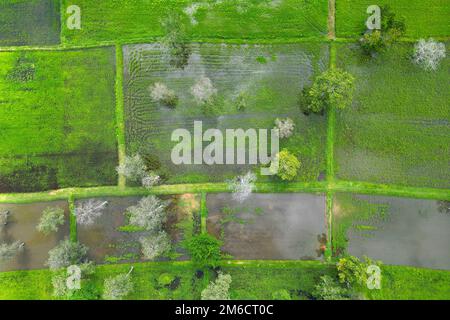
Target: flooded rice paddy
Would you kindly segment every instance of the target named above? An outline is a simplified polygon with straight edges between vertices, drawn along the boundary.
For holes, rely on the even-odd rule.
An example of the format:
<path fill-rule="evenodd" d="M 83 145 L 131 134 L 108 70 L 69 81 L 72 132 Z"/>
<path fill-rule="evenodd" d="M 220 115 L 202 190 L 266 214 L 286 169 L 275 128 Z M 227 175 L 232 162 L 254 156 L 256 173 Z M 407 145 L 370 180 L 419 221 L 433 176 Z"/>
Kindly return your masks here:
<path fill-rule="evenodd" d="M 286 260 L 297 259 L 314 260 L 321 259 L 326 241 L 325 197 L 321 195 L 291 193 L 281 194 L 253 194 L 242 204 L 233 201 L 231 194 L 208 194 L 207 199 L 208 215 L 207 224 L 208 232 L 224 240 L 223 250 L 237 259 L 275 259 Z"/>

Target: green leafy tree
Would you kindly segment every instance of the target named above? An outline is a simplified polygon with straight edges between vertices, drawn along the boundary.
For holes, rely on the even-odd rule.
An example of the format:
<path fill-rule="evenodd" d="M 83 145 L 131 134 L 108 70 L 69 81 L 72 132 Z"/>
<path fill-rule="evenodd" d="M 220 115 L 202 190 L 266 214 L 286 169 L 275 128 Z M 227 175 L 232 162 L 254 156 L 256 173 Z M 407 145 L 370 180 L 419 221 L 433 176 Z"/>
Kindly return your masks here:
<path fill-rule="evenodd" d="M 64 225 L 65 221 L 64 220 L 64 209 L 57 207 L 47 207 L 43 212 L 39 223 L 37 227 L 38 231 L 46 235 L 48 235 L 53 232 L 57 232 L 60 226 Z"/>
<path fill-rule="evenodd" d="M 195 236 L 185 242 L 184 246 L 188 251 L 190 255 L 193 262 L 198 265 L 202 267 L 216 267 L 221 258 L 221 250 L 222 242 L 214 237 L 208 234 L 201 234 L 196 236 Z"/>
<path fill-rule="evenodd" d="M 364 257 L 364 260 L 362 261 L 356 257 L 352 256 L 348 256 L 340 259 L 337 264 L 338 276 L 340 282 L 348 286 L 346 287 L 358 286 L 362 286 L 366 285 L 367 279 L 367 270 L 368 266 L 373 265 L 379 265 L 382 263 L 373 261 L 369 257 Z"/>
<path fill-rule="evenodd" d="M 369 55 L 374 53 L 383 51 L 386 47 L 386 43 L 382 35 L 381 31 L 377 30 L 373 30 L 375 31 L 365 33 L 363 37 L 363 38 L 360 39 L 360 43 L 361 47 L 364 52 L 364 53 Z"/>
<path fill-rule="evenodd" d="M 347 72 L 339 69 L 331 69 L 324 72 L 316 78 L 313 84 L 307 94 L 308 95 L 307 100 L 309 104 L 308 108 L 312 112 L 317 113 L 321 113 L 332 107 L 339 109 L 344 109 L 351 105 L 353 99 L 354 83 L 354 77 Z"/>
<path fill-rule="evenodd" d="M 217 279 L 209 284 L 201 293 L 201 300 L 229 300 L 230 298 L 229 291 L 232 280 L 231 276 L 227 274 L 219 273 Z"/>
<path fill-rule="evenodd" d="M 179 14 L 171 12 L 161 23 L 165 34 L 161 42 L 166 50 L 170 58 L 169 62 L 173 66 L 179 68 L 184 69 L 188 62 L 191 53 L 191 49 L 189 45 L 189 40 L 185 26 L 182 22 L 181 16 Z"/>
<path fill-rule="evenodd" d="M 397 15 L 393 12 L 392 11 L 389 5 L 384 5 L 381 9 L 381 30 L 384 31 L 388 31 L 394 29 L 398 30 L 401 34 L 405 33 L 406 31 L 406 26 L 404 17 L 397 17 Z"/>
<path fill-rule="evenodd" d="M 291 153 L 286 149 L 281 150 L 276 156 L 275 161 L 278 161 L 278 170 L 279 171 L 275 172 L 282 180 L 291 181 L 297 176 L 299 168 L 301 167 L 301 164 L 297 157 Z"/>
<path fill-rule="evenodd" d="M 122 300 L 126 298 L 134 289 L 131 276 L 131 271 L 133 270 L 132 268 L 128 274 L 122 274 L 112 277 L 106 279 L 104 285 L 103 300 Z"/>
<path fill-rule="evenodd" d="M 322 300 L 345 300 L 349 298 L 347 289 L 341 287 L 338 282 L 329 276 L 325 275 L 320 278 L 319 283 L 315 287 L 313 292 L 313 296 L 317 299 Z"/>
<path fill-rule="evenodd" d="M 49 251 L 49 258 L 47 264 L 51 270 L 55 270 L 67 267 L 73 265 L 78 265 L 87 262 L 86 256 L 88 251 L 88 247 L 76 242 L 72 242 L 67 239 L 60 242 L 56 247 Z"/>
<path fill-rule="evenodd" d="M 406 25 L 403 18 L 397 18 L 395 13 L 393 13 L 388 5 L 381 8 L 381 30 L 368 30 L 360 40 L 360 44 L 362 49 L 365 54 L 373 56 L 385 50 L 394 43 L 405 33 L 406 29 Z"/>

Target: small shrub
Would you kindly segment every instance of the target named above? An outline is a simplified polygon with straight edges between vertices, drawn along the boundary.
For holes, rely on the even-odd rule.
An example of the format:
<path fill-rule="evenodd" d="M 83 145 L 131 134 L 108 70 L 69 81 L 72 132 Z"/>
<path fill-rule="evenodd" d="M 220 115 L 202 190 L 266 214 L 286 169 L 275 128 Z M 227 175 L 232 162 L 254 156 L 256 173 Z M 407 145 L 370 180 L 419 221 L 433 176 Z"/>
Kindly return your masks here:
<path fill-rule="evenodd" d="M 344 300 L 348 299 L 348 291 L 340 286 L 339 283 L 329 276 L 325 275 L 320 278 L 320 282 L 316 285 L 312 295 L 317 299 L 320 300 Z"/>
<path fill-rule="evenodd" d="M 18 60 L 15 66 L 7 75 L 7 80 L 18 82 L 28 82 L 33 80 L 35 75 L 35 65 L 32 63 L 24 62 L 20 60 Z"/>
<path fill-rule="evenodd" d="M 245 93 L 240 93 L 235 100 L 236 109 L 239 111 L 244 111 L 247 107 L 247 97 Z"/>
<path fill-rule="evenodd" d="M 167 286 L 171 284 L 175 279 L 175 276 L 169 273 L 162 273 L 158 278 L 158 284 L 161 286 Z"/>

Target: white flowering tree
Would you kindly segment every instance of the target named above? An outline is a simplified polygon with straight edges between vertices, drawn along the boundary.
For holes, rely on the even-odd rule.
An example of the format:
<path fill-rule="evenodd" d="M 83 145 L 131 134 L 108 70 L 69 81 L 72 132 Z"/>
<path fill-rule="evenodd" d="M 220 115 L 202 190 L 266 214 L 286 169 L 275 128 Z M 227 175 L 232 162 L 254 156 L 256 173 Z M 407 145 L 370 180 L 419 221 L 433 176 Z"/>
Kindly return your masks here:
<path fill-rule="evenodd" d="M 159 183 L 161 177 L 151 172 L 142 178 L 142 186 L 148 189 Z"/>
<path fill-rule="evenodd" d="M 209 284 L 201 293 L 201 300 L 230 300 L 229 290 L 232 280 L 231 275 L 219 273 L 217 279 Z"/>
<path fill-rule="evenodd" d="M 203 76 L 191 87 L 191 93 L 194 97 L 197 103 L 202 105 L 203 104 L 211 103 L 217 93 L 217 89 L 214 86 L 210 78 Z"/>
<path fill-rule="evenodd" d="M 143 255 L 145 259 L 153 260 L 158 257 L 163 256 L 168 253 L 171 249 L 171 241 L 169 235 L 164 231 L 159 231 L 148 236 L 140 238 L 139 241 L 141 245 L 141 250 Z"/>
<path fill-rule="evenodd" d="M 148 172 L 144 161 L 138 153 L 133 156 L 126 156 L 122 164 L 117 167 L 116 170 L 118 174 L 122 175 L 129 180 L 133 182 L 141 182 L 142 186 L 146 188 L 150 188 L 156 184 L 160 181 L 160 177 L 152 172 Z"/>
<path fill-rule="evenodd" d="M 134 289 L 132 281 L 131 273 L 133 269 L 133 268 L 127 273 L 121 274 L 105 279 L 104 285 L 103 300 L 121 300 L 127 297 Z"/>
<path fill-rule="evenodd" d="M 130 224 L 143 228 L 149 231 L 157 232 L 157 231 L 161 230 L 163 224 L 166 220 L 166 213 L 165 211 L 169 203 L 168 201 L 164 201 L 160 199 L 153 195 L 151 195 L 141 199 L 137 205 L 128 208 L 126 214 L 128 215 Z"/>
<path fill-rule="evenodd" d="M 427 41 L 421 38 L 415 45 L 414 50 L 413 61 L 417 64 L 423 68 L 428 71 L 433 71 L 437 69 L 440 63 L 446 56 L 446 49 L 445 44 L 436 41 L 431 38 Z"/>
<path fill-rule="evenodd" d="M 286 138 L 291 137 L 293 133 L 295 128 L 295 125 L 293 120 L 289 118 L 283 119 L 278 119 L 278 117 L 275 121 L 275 128 L 273 129 L 278 129 L 280 139 L 281 138 Z"/>
<path fill-rule="evenodd" d="M 165 84 L 158 82 L 157 82 L 152 85 L 149 87 L 151 97 L 154 102 L 170 107 L 175 107 L 178 101 L 178 99 L 174 91 L 168 88 Z"/>
<path fill-rule="evenodd" d="M 143 159 L 138 153 L 133 156 L 126 156 L 122 164 L 121 164 L 115 169 L 119 174 L 125 176 L 129 180 L 136 182 L 141 180 L 146 174 L 146 167 Z"/>
<path fill-rule="evenodd" d="M 54 208 L 50 207 L 44 210 L 40 219 L 40 221 L 37 227 L 37 230 L 45 235 L 47 235 L 53 232 L 57 232 L 60 226 L 64 225 L 64 210 L 58 207 Z"/>
<path fill-rule="evenodd" d="M 76 265 L 81 264 L 86 262 L 86 256 L 88 251 L 87 247 L 79 243 L 71 241 L 67 239 L 60 242 L 56 247 L 49 251 L 49 258 L 47 264 L 51 270 L 56 270 L 67 267 L 71 265 Z"/>
<path fill-rule="evenodd" d="M 252 172 L 248 172 L 248 173 L 242 176 L 237 176 L 234 180 L 229 181 L 228 186 L 229 190 L 233 192 L 232 196 L 234 200 L 241 203 L 245 201 L 251 194 L 255 188 L 255 183 L 257 179 L 256 175 Z"/>
<path fill-rule="evenodd" d="M 1 244 L 0 245 L 0 263 L 5 263 L 11 260 L 19 253 L 23 250 L 25 244 L 23 242 L 17 241 L 10 244 L 5 243 Z"/>
<path fill-rule="evenodd" d="M 103 214 L 104 210 L 109 202 L 95 199 L 88 199 L 90 200 L 80 202 L 75 209 L 75 214 L 78 224 L 86 226 L 92 226 L 99 217 Z"/>

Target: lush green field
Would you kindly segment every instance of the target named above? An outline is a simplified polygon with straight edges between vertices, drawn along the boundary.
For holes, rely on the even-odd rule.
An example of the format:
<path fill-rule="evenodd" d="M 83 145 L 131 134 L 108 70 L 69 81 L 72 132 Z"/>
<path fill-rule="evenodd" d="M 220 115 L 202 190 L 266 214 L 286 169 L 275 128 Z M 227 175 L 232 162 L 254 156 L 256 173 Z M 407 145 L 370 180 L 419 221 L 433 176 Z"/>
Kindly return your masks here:
<path fill-rule="evenodd" d="M 205 44 L 193 45 L 193 52 L 188 64 L 184 70 L 175 69 L 169 65 L 157 44 L 151 45 L 134 45 L 125 47 L 124 62 L 125 68 L 124 87 L 127 154 L 139 153 L 143 156 L 150 157 L 155 168 L 170 183 L 221 182 L 247 170 L 251 166 L 237 165 L 174 165 L 171 159 L 171 150 L 178 143 L 171 141 L 172 131 L 183 127 L 193 133 L 194 121 L 203 121 L 203 132 L 210 128 L 220 129 L 225 138 L 225 129 L 272 129 L 276 118 L 290 117 L 295 123 L 295 131 L 291 137 L 280 141 L 280 148 L 287 148 L 299 158 L 302 164 L 297 181 L 317 181 L 320 175 L 325 172 L 326 117 L 318 115 L 305 116 L 300 112 L 299 97 L 302 88 L 311 82 L 314 76 L 326 68 L 328 64 L 328 45 L 302 44 L 288 45 L 252 45 L 246 46 Z M 191 89 L 202 76 L 208 77 L 217 91 L 216 98 L 208 110 L 203 107 L 192 96 Z M 176 107 L 172 109 L 162 106 L 152 101 L 149 88 L 158 82 L 166 85 L 177 94 L 179 101 Z M 239 96 L 245 101 L 245 110 L 239 110 L 237 106 Z"/>
<path fill-rule="evenodd" d="M 448 166 L 450 159 L 450 139 L 449 130 L 450 122 L 448 79 L 449 58 L 445 59 L 437 72 L 427 72 L 412 64 L 410 57 L 412 50 L 412 44 L 399 44 L 372 60 L 363 59 L 357 45 L 338 45 L 337 66 L 347 70 L 357 78 L 353 107 L 338 113 L 336 121 L 335 155 L 337 178 L 348 180 L 422 187 L 447 188 L 450 177 Z"/>
<path fill-rule="evenodd" d="M 450 36 L 450 26 L 448 22 L 448 18 L 450 14 L 450 2 L 446 0 L 394 0 L 381 0 L 376 2 L 369 0 L 336 0 L 336 32 L 338 37 L 356 37 L 362 34 L 366 29 L 365 23 L 369 16 L 366 12 L 368 6 L 375 4 L 382 6 L 387 3 L 397 16 L 403 16 L 407 27 L 406 36 L 412 38 L 435 36 L 433 37 L 446 37 Z"/>
<path fill-rule="evenodd" d="M 92 186 L 116 183 L 116 174 L 114 169 L 117 164 L 117 152 L 115 130 L 115 107 L 114 82 L 115 72 L 114 61 L 115 57 L 113 48 L 76 51 L 40 51 L 6 52 L 0 53 L 0 91 L 2 92 L 0 110 L 0 192 L 27 192 L 54 189 L 72 186 Z"/>
<path fill-rule="evenodd" d="M 82 14 L 82 30 L 69 30 L 63 25 L 63 43 L 78 44 L 94 43 L 100 41 L 111 41 L 132 42 L 138 40 L 142 42 L 147 42 L 162 35 L 160 20 L 170 12 L 176 12 L 183 13 L 184 21 L 193 39 L 285 39 L 302 37 L 323 36 L 327 34 L 327 1 L 323 0 L 239 0 L 225 1 L 205 0 L 201 1 L 183 0 L 154 0 L 150 1 L 140 0 L 106 1 L 88 0 L 63 0 L 64 8 L 73 4 L 80 6 Z M 187 15 L 184 11 L 192 13 Z"/>
<path fill-rule="evenodd" d="M 0 0 L 0 46 L 40 45 L 47 45 L 58 44 L 60 41 L 60 1 L 56 0 Z"/>
<path fill-rule="evenodd" d="M 284 262 L 238 261 L 223 264 L 221 269 L 232 276 L 232 281 L 230 292 L 232 299 L 272 299 L 273 292 L 283 289 L 291 293 L 292 299 L 302 299 L 311 298 L 311 293 L 320 276 L 326 274 L 335 275 L 334 267 L 318 262 L 302 261 Z M 133 264 L 134 270 L 132 274 L 135 291 L 128 299 L 199 299 L 201 292 L 215 275 L 207 272 L 200 279 L 196 275 L 196 269 L 189 262 L 161 263 L 143 263 Z M 450 299 L 448 284 L 450 280 L 450 272 L 446 271 L 421 269 L 417 268 L 393 266 L 382 266 L 382 287 L 380 291 L 375 290 L 364 293 L 368 299 Z M 0 273 L 0 300 L 7 299 L 52 299 L 51 271 L 46 270 Z M 82 283 L 82 291 L 73 299 L 97 299 L 101 297 L 105 278 L 130 271 L 131 264 L 98 266 L 91 279 Z M 169 273 L 180 278 L 179 286 L 174 290 L 158 285 L 157 278 L 164 273 Z"/>

